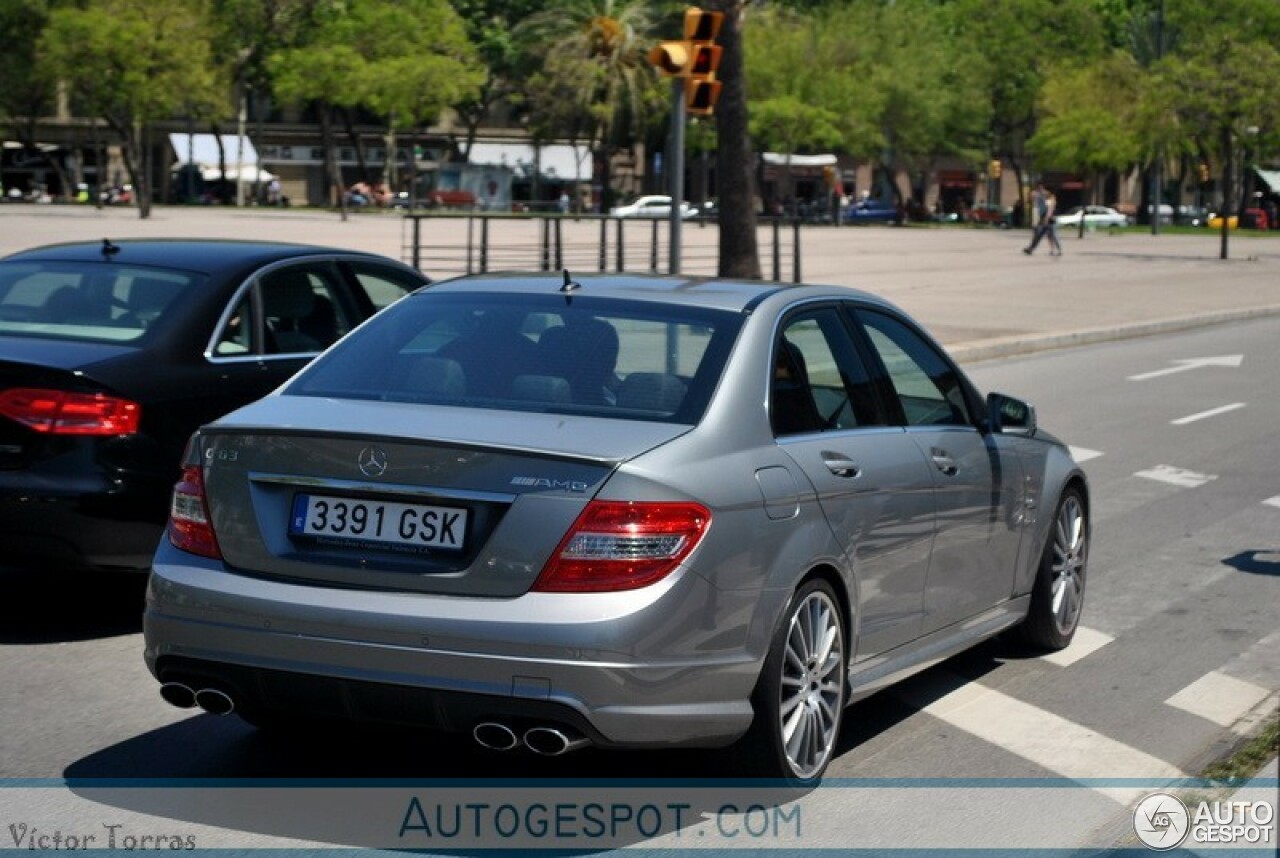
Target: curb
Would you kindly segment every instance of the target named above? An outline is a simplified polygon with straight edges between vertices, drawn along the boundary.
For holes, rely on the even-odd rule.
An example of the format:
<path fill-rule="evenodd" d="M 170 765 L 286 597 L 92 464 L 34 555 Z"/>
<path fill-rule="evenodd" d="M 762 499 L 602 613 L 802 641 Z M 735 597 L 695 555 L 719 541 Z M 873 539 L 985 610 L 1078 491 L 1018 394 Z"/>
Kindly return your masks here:
<path fill-rule="evenodd" d="M 969 342 L 946 347 L 948 352 L 958 363 L 969 363 L 1051 350 L 1189 330 L 1216 325 L 1280 315 L 1280 304 L 1260 307 L 1204 314 L 1064 333 L 1009 337 Z"/>

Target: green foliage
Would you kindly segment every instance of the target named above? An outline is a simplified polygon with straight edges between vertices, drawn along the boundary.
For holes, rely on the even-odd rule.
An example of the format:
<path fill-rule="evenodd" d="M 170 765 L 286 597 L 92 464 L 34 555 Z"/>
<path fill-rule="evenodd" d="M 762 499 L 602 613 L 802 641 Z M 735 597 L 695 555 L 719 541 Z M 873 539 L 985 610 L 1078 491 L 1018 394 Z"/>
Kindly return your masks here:
<path fill-rule="evenodd" d="M 39 41 L 39 69 L 45 78 L 63 80 L 82 103 L 117 129 L 164 118 L 213 108 L 225 99 L 226 92 L 213 63 L 206 3 L 189 0 L 91 0 L 80 7 L 55 8 Z"/>
<path fill-rule="evenodd" d="M 346 107 L 365 106 L 396 124 L 413 124 L 432 121 L 442 109 L 475 94 L 484 73 L 461 20 L 445 0 L 330 0 L 317 3 L 297 45 L 277 51 L 266 61 L 278 96 L 287 101 L 315 100 Z"/>
<path fill-rule="evenodd" d="M 1145 79 L 1131 54 L 1117 52 L 1108 58 L 1089 64 L 1065 64 L 1051 73 L 1045 83 L 1041 103 L 1045 117 L 1030 142 L 1030 149 L 1040 162 L 1089 173 L 1125 169 L 1138 161 L 1145 151 L 1139 122 Z"/>
<path fill-rule="evenodd" d="M 531 131 L 541 137 L 566 136 L 600 145 L 610 144 L 622 137 L 643 134 L 646 121 L 661 102 L 663 89 L 647 59 L 655 27 L 651 6 L 646 0 L 558 0 L 520 24 L 515 34 L 526 52 L 524 62 L 532 69 L 523 86 Z"/>

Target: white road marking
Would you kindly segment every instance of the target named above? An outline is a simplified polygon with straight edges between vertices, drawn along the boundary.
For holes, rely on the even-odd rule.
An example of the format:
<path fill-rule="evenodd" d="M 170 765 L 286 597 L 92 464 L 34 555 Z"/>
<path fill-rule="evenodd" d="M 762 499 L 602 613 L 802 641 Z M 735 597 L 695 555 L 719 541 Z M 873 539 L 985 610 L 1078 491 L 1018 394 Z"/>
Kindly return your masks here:
<path fill-rule="evenodd" d="M 1075 446 L 1069 446 L 1070 453 L 1077 463 L 1082 463 L 1089 460 L 1102 456 L 1103 452 Z"/>
<path fill-rule="evenodd" d="M 1171 361 L 1175 365 L 1167 368 L 1127 377 L 1129 380 L 1140 381 L 1204 367 L 1214 366 L 1227 367 L 1239 367 L 1243 360 L 1243 354 L 1226 356 L 1192 359 L 1186 359 Z"/>
<path fill-rule="evenodd" d="M 1067 648 L 1043 656 L 1041 660 L 1063 667 L 1069 666 L 1079 661 L 1113 641 L 1113 637 L 1102 632 L 1083 626 L 1079 626 L 1071 643 Z"/>
<path fill-rule="evenodd" d="M 1238 402 L 1170 421 L 1172 425 L 1179 426 L 1184 425 L 1226 413 L 1246 407 L 1246 403 L 1242 402 Z"/>
<path fill-rule="evenodd" d="M 1216 475 L 1208 475 L 1167 465 L 1159 465 L 1151 469 L 1135 472 L 1135 476 L 1166 483 L 1185 488 L 1196 488 L 1218 478 Z"/>
<path fill-rule="evenodd" d="M 930 715 L 1032 762 L 1058 776 L 1078 780 L 1126 778 L 1171 779 L 1184 776 L 1178 767 L 1052 713 L 986 687 L 977 682 L 965 682 L 934 700 L 921 699 L 916 692 L 902 692 L 902 696 Z M 1095 790 L 1121 803 L 1133 801 L 1151 792 L 1151 788 L 1112 787 L 1096 786 Z"/>
<path fill-rule="evenodd" d="M 1225 727 L 1230 727 L 1269 695 L 1269 691 L 1252 683 L 1232 677 L 1217 671 L 1211 671 L 1166 700 L 1166 704 L 1206 719 Z"/>
<path fill-rule="evenodd" d="M 1278 508 L 1280 508 L 1280 495 L 1264 500 L 1262 504 Z"/>

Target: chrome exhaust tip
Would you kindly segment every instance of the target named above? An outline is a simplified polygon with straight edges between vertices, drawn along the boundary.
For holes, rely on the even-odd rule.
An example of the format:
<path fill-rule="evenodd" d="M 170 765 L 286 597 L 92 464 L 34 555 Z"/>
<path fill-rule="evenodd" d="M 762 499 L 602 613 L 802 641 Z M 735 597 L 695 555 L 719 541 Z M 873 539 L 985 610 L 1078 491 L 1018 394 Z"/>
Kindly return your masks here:
<path fill-rule="evenodd" d="M 589 739 L 567 730 L 551 727 L 536 727 L 524 732 L 523 739 L 525 746 L 534 752 L 546 756 L 557 756 L 577 749 L 589 744 Z"/>
<path fill-rule="evenodd" d="M 519 739 L 512 729 L 503 724 L 495 722 L 482 722 L 473 727 L 473 738 L 480 745 L 491 750 L 503 751 L 510 750 L 518 746 Z"/>
<path fill-rule="evenodd" d="M 194 694 L 194 702 L 205 712 L 216 715 L 227 715 L 232 713 L 235 707 L 233 699 L 226 693 L 217 689 L 201 689 Z"/>
<path fill-rule="evenodd" d="M 193 708 L 196 704 L 196 696 L 194 691 L 188 686 L 182 683 L 174 682 L 165 682 L 160 689 L 160 696 L 172 706 L 183 709 Z"/>

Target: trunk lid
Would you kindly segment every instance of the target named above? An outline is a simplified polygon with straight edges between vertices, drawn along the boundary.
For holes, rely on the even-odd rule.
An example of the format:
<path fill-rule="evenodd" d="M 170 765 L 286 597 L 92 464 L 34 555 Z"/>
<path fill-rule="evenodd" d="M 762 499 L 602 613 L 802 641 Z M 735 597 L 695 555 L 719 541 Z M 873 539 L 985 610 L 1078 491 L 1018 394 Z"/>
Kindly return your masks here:
<path fill-rule="evenodd" d="M 275 395 L 235 412 L 202 432 L 200 453 L 205 463 L 205 484 L 214 528 L 226 564 L 246 573 L 356 588 L 511 598 L 527 591 L 570 526 L 618 464 L 686 432 L 689 426 L 491 410 Z"/>

